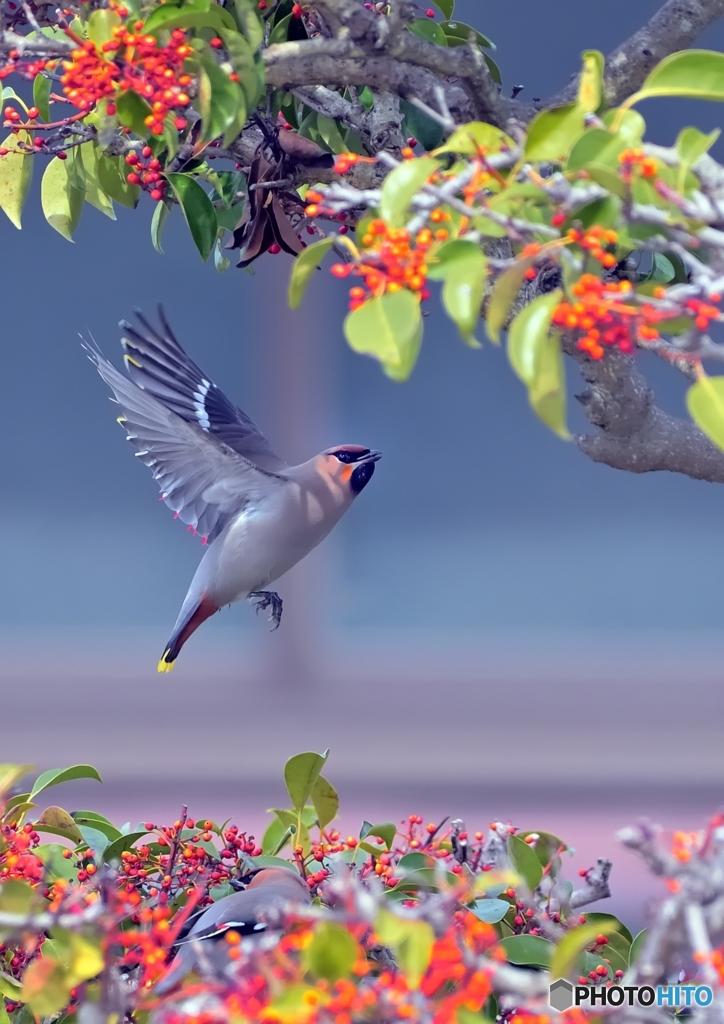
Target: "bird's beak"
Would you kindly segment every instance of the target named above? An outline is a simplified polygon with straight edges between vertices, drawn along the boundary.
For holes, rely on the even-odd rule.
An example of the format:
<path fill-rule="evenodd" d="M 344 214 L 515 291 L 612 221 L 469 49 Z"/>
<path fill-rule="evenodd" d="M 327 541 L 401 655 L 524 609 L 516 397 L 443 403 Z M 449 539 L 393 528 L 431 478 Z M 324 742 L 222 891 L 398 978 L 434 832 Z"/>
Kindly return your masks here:
<path fill-rule="evenodd" d="M 356 459 L 354 464 L 357 465 L 368 463 L 373 463 L 379 461 L 382 457 L 382 453 L 378 451 L 372 450 Z"/>

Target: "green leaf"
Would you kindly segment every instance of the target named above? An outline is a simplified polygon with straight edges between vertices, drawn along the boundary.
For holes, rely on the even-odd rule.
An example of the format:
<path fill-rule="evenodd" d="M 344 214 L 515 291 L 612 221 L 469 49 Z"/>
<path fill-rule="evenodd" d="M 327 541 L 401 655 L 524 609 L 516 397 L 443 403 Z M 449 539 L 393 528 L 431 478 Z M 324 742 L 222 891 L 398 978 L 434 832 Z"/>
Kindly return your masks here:
<path fill-rule="evenodd" d="M 505 915 L 510 909 L 510 904 L 508 901 L 495 898 L 478 899 L 469 909 L 480 920 L 484 922 L 494 924 L 502 920 Z"/>
<path fill-rule="evenodd" d="M 318 114 L 317 121 L 317 128 L 322 140 L 327 148 L 333 153 L 338 154 L 349 150 L 337 124 L 334 120 L 322 114 Z"/>
<path fill-rule="evenodd" d="M 705 375 L 691 385 L 686 395 L 687 408 L 692 418 L 699 428 L 720 448 L 724 451 L 724 376 L 710 377 Z"/>
<path fill-rule="evenodd" d="M 0 993 L 10 999 L 18 999 L 21 987 L 21 983 L 6 973 L 0 971 Z M 0 1008 L 4 1005 L 0 1002 Z"/>
<path fill-rule="evenodd" d="M 436 45 L 448 47 L 448 42 L 447 37 L 441 25 L 430 19 L 426 18 L 417 18 L 408 23 L 407 27 L 409 31 L 421 38 Z"/>
<path fill-rule="evenodd" d="M 448 152 L 470 155 L 477 155 L 479 148 L 488 153 L 498 152 L 502 149 L 512 149 L 516 147 L 512 138 L 500 129 L 492 125 L 482 122 L 471 122 L 457 128 L 441 147 L 436 150 L 436 154 Z"/>
<path fill-rule="evenodd" d="M 305 968 L 318 978 L 324 979 L 332 983 L 349 976 L 357 962 L 364 959 L 364 953 L 355 939 L 343 925 L 332 922 L 323 922 L 315 928 L 311 942 L 304 950 L 303 961 Z"/>
<path fill-rule="evenodd" d="M 270 823 L 265 831 L 261 844 L 264 855 L 274 855 L 280 851 L 292 837 L 293 833 L 288 826 L 276 816 Z"/>
<path fill-rule="evenodd" d="M 104 832 L 90 826 L 80 825 L 78 827 L 83 838 L 83 841 L 93 853 L 96 859 L 102 858 L 105 851 L 109 844 L 108 838 Z"/>
<path fill-rule="evenodd" d="M 38 108 L 40 116 L 46 123 L 50 123 L 49 100 L 51 89 L 51 79 L 41 72 L 36 75 L 33 84 L 33 104 Z"/>
<path fill-rule="evenodd" d="M 389 822 L 372 826 L 369 822 L 364 822 L 360 833 L 360 839 L 363 840 L 371 836 L 382 838 L 385 843 L 387 850 L 391 850 L 397 833 L 397 829 L 394 823 Z"/>
<path fill-rule="evenodd" d="M 589 178 L 619 198 L 625 199 L 627 195 L 627 187 L 618 173 L 610 168 L 596 163 L 589 163 L 586 169 Z M 658 227 L 651 232 L 658 233 Z"/>
<path fill-rule="evenodd" d="M 117 97 L 116 104 L 117 114 L 119 121 L 142 139 L 148 139 L 151 133 L 145 122 L 146 118 L 151 114 L 151 109 L 144 99 L 133 90 L 128 90 Z"/>
<path fill-rule="evenodd" d="M 293 805 L 297 811 L 301 811 L 304 807 L 312 793 L 314 786 L 327 759 L 329 751 L 321 755 L 314 752 L 305 752 L 290 758 L 285 765 L 284 774 L 285 783 Z"/>
<path fill-rule="evenodd" d="M 113 841 L 122 835 L 121 831 L 106 818 L 96 812 L 81 810 L 72 812 L 71 816 L 77 825 L 86 825 L 96 829 L 104 833 L 109 840 Z"/>
<path fill-rule="evenodd" d="M 116 219 L 112 201 L 100 185 L 98 170 L 98 149 L 94 142 L 84 143 L 75 151 L 80 154 L 85 174 L 85 200 L 90 204 L 112 220 Z"/>
<path fill-rule="evenodd" d="M 382 364 L 383 371 L 387 377 L 398 383 L 404 383 L 410 376 L 418 358 L 422 342 L 424 327 L 423 321 L 418 305 L 417 316 L 417 321 L 414 333 L 409 339 L 406 345 L 400 349 L 400 355 L 399 362 Z"/>
<path fill-rule="evenodd" d="M 524 280 L 526 270 L 535 263 L 535 257 L 527 257 L 516 260 L 518 261 L 499 275 L 493 286 L 487 306 L 486 325 L 488 336 L 495 343 L 499 343 L 501 330 L 504 326 L 508 318 L 510 308 L 517 296 Z"/>
<path fill-rule="evenodd" d="M 474 347 L 480 347 L 473 334 L 480 317 L 487 273 L 487 259 L 477 244 L 461 240 L 446 243 L 455 254 L 447 260 L 441 255 L 443 269 L 447 271 L 444 276 L 442 299 L 445 310 L 457 326 L 464 341 Z"/>
<path fill-rule="evenodd" d="M 291 21 L 291 14 L 288 14 L 275 23 L 270 33 L 268 42 L 269 46 L 278 43 L 282 43 L 287 41 L 289 29 Z"/>
<path fill-rule="evenodd" d="M 721 129 L 716 129 L 707 135 L 692 127 L 686 127 L 680 132 L 675 144 L 680 164 L 677 187 L 680 192 L 684 191 L 686 175 L 688 170 L 694 166 L 708 151 L 718 138 L 721 133 Z"/>
<path fill-rule="evenodd" d="M 507 851 L 513 867 L 523 880 L 531 892 L 535 890 L 542 880 L 542 867 L 534 849 L 522 839 L 515 835 L 509 835 L 507 842 Z"/>
<path fill-rule="evenodd" d="M 519 965 L 532 966 L 549 969 L 553 953 L 555 948 L 552 942 L 539 936 L 527 935 L 516 935 L 506 937 L 500 940 L 499 945 L 504 951 L 509 962 Z"/>
<path fill-rule="evenodd" d="M 0 765 L 0 798 L 7 794 L 14 785 L 26 775 L 33 771 L 34 766 L 29 764 L 14 764 L 4 763 Z M 30 794 L 22 795 L 29 799 Z"/>
<path fill-rule="evenodd" d="M 718 101 L 724 101 L 724 54 L 707 50 L 689 49 L 674 53 L 663 59 L 650 73 L 644 82 L 641 90 L 629 99 L 629 103 L 657 96 L 677 96 Z"/>
<path fill-rule="evenodd" d="M 122 157 L 115 157 L 100 153 L 97 160 L 97 168 L 98 180 L 100 187 L 111 199 L 128 208 L 133 209 L 137 206 L 140 198 L 140 186 L 129 184 L 126 177 L 126 171 L 127 165 Z"/>
<path fill-rule="evenodd" d="M 375 357 L 381 361 L 386 373 L 396 373 L 404 377 L 409 376 L 419 351 L 421 336 L 421 316 L 418 297 L 408 290 L 403 289 L 370 299 L 348 315 L 344 323 L 344 333 L 353 351 Z"/>
<path fill-rule="evenodd" d="M 73 858 L 64 858 L 63 853 L 67 851 L 67 847 L 53 843 L 40 845 L 34 849 L 34 854 L 41 859 L 50 880 L 61 879 L 77 882 L 76 869 Z"/>
<path fill-rule="evenodd" d="M 596 923 L 588 923 L 575 928 L 567 932 L 558 943 L 552 956 L 550 966 L 551 977 L 555 978 L 566 977 L 576 964 L 580 955 L 587 946 L 591 945 L 599 934 L 606 935 L 610 932 L 616 930 L 611 921 Z"/>
<path fill-rule="evenodd" d="M 319 775 L 314 783 L 311 793 L 312 802 L 316 812 L 320 828 L 324 829 L 337 815 L 339 807 L 339 799 L 336 789 L 323 776 Z"/>
<path fill-rule="evenodd" d="M 241 122 L 238 131 L 243 128 L 247 110 L 253 110 L 264 90 L 263 64 L 255 60 L 253 50 L 245 38 L 238 33 L 222 29 L 220 34 L 229 56 L 229 60 L 234 70 L 239 77 L 239 82 L 246 101 L 239 110 L 236 120 Z"/>
<path fill-rule="evenodd" d="M 26 882 L 15 879 L 11 879 L 0 885 L 0 911 L 11 914 L 28 915 L 36 899 L 36 893 Z"/>
<path fill-rule="evenodd" d="M 256 4 L 252 4 L 252 0 L 234 0 L 234 5 L 238 22 L 247 40 L 254 51 L 258 49 L 262 42 L 264 33 L 263 24 L 258 16 Z"/>
<path fill-rule="evenodd" d="M 292 268 L 288 289 L 288 301 L 290 308 L 295 309 L 299 307 L 305 291 L 308 284 L 326 254 L 333 247 L 335 236 L 329 236 L 307 246 L 295 259 Z"/>
<path fill-rule="evenodd" d="M 205 103 L 200 104 L 203 123 L 202 141 L 207 142 L 222 136 L 229 127 L 237 121 L 237 116 L 242 110 L 244 119 L 246 118 L 246 105 L 241 89 L 216 62 L 209 52 L 201 55 L 200 90 L 203 81 Z"/>
<path fill-rule="evenodd" d="M 455 0 L 433 0 L 434 3 L 447 19 L 452 19 L 454 11 Z"/>
<path fill-rule="evenodd" d="M 641 145 L 646 129 L 646 123 L 640 112 L 630 109 L 621 111 L 621 108 L 614 108 L 604 113 L 602 118 L 605 126 L 610 130 L 615 132 L 629 146 L 635 147 Z"/>
<path fill-rule="evenodd" d="M 165 175 L 181 207 L 195 244 L 204 262 L 208 259 L 216 239 L 217 223 L 215 210 L 206 193 L 196 180 L 188 174 L 180 173 L 170 173 Z"/>
<path fill-rule="evenodd" d="M 448 40 L 448 46 L 467 45 L 472 34 L 480 47 L 495 50 L 496 46 L 491 40 L 475 29 L 465 23 L 449 20 L 441 23 L 441 26 Z"/>
<path fill-rule="evenodd" d="M 122 853 L 132 848 L 134 844 L 143 838 L 148 834 L 147 830 L 131 832 L 123 835 L 105 847 L 102 855 L 104 863 L 110 863 L 115 860 L 119 860 Z"/>
<path fill-rule="evenodd" d="M 380 216 L 392 227 L 400 227 L 403 223 L 411 200 L 439 166 L 439 162 L 432 157 L 427 156 L 405 161 L 392 170 L 383 183 L 380 195 Z"/>
<path fill-rule="evenodd" d="M 572 171 L 586 168 L 588 164 L 593 162 L 608 167 L 613 171 L 618 171 L 619 165 L 618 156 L 629 144 L 620 134 L 616 134 L 602 128 L 594 127 L 585 130 L 573 147 L 568 158 L 566 169 Z"/>
<path fill-rule="evenodd" d="M 88 37 L 96 46 L 100 53 L 103 44 L 114 39 L 113 29 L 121 24 L 121 19 L 117 12 L 109 8 L 101 8 L 93 11 L 87 21 L 87 29 Z"/>
<path fill-rule="evenodd" d="M 167 216 L 170 211 L 170 207 L 164 202 L 157 202 L 151 222 L 151 238 L 154 249 L 162 255 L 164 251 L 161 245 L 161 232 Z"/>
<path fill-rule="evenodd" d="M 33 823 L 35 830 L 41 832 L 48 830 L 60 830 L 61 834 L 70 839 L 75 843 L 81 843 L 83 838 L 73 817 L 63 808 L 56 806 L 49 806 L 42 813 L 39 819 Z"/>
<path fill-rule="evenodd" d="M 0 159 L 0 206 L 16 229 L 21 229 L 21 220 L 22 210 L 31 184 L 33 169 L 33 157 L 19 150 L 18 142 L 31 146 L 32 142 L 30 135 L 27 131 L 20 131 L 17 136 L 9 134 L 0 145 L 10 151 Z"/>
<path fill-rule="evenodd" d="M 589 50 L 582 53 L 583 66 L 579 82 L 577 102 L 579 107 L 586 113 L 596 112 L 602 105 L 604 98 L 604 55 L 598 50 Z"/>
<path fill-rule="evenodd" d="M 232 15 L 218 4 L 197 3 L 192 0 L 185 0 L 182 4 L 167 3 L 154 9 L 146 20 L 144 27 L 144 34 L 156 35 L 162 30 L 171 30 L 175 28 L 211 28 L 217 30 L 223 28 L 234 30 L 236 26 Z"/>
<path fill-rule="evenodd" d="M 648 936 L 648 929 L 644 929 L 639 932 L 633 940 L 630 950 L 629 960 L 631 965 L 635 964 L 637 961 Z"/>
<path fill-rule="evenodd" d="M 30 794 L 30 799 L 35 799 L 40 793 L 49 788 L 64 782 L 82 779 L 93 779 L 102 783 L 101 777 L 96 769 L 92 766 L 84 764 L 78 764 L 65 769 L 55 769 L 44 772 L 36 779 Z"/>
<path fill-rule="evenodd" d="M 389 910 L 381 910 L 375 920 L 375 931 L 382 944 L 391 948 L 398 966 L 406 978 L 410 988 L 418 988 L 430 962 L 434 940 L 434 933 L 432 927 L 428 922 L 421 920 L 399 918 Z"/>
<path fill-rule="evenodd" d="M 530 403 L 536 413 L 549 427 L 563 439 L 570 438 L 566 426 L 566 415 L 565 372 L 559 338 L 550 332 L 552 314 L 562 297 L 561 289 L 538 297 L 528 304 L 513 321 L 510 327 L 508 341 L 508 355 L 514 370 L 527 386 Z"/>
<path fill-rule="evenodd" d="M 583 110 L 577 103 L 549 109 L 539 112 L 530 124 L 525 145 L 525 155 L 527 159 L 535 161 L 548 161 L 565 162 L 574 145 L 583 133 L 585 127 Z"/>
<path fill-rule="evenodd" d="M 400 110 L 404 117 L 405 133 L 414 137 L 428 153 L 440 144 L 443 137 L 443 128 L 439 123 L 409 102 L 405 100 L 400 100 Z M 349 150 L 349 132 L 346 141 Z M 362 149 L 359 154 L 364 155 L 366 151 Z"/>
<path fill-rule="evenodd" d="M 38 959 L 32 962 L 24 973 L 21 1000 L 26 1003 L 37 1017 L 47 1017 L 57 1014 L 69 1002 L 70 990 L 74 987 L 64 966 L 51 958 L 41 955 Z"/>

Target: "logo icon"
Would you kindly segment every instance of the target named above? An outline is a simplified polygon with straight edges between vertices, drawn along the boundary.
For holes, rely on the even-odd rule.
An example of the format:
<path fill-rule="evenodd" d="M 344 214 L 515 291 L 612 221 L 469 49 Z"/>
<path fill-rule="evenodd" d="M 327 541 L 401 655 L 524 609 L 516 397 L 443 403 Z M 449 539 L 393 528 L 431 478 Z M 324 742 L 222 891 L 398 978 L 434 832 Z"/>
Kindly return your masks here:
<path fill-rule="evenodd" d="M 571 983 L 564 979 L 560 979 L 550 984 L 549 995 L 549 1002 L 552 1007 L 560 1012 L 570 1008 L 573 1004 L 573 987 Z"/>

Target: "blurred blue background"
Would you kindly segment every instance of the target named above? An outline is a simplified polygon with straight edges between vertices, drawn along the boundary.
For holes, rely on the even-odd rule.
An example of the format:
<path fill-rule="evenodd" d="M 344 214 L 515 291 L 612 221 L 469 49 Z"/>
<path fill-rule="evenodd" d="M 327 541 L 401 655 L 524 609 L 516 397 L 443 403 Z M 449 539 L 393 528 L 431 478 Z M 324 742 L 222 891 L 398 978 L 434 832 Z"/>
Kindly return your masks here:
<path fill-rule="evenodd" d="M 95 762 L 107 781 L 92 805 L 132 818 L 175 813 L 182 799 L 195 799 L 196 812 L 249 818 L 260 829 L 265 807 L 283 798 L 277 787 L 284 759 L 299 750 L 333 748 L 328 774 L 347 798 L 346 822 L 415 813 L 465 814 L 476 827 L 494 816 L 549 830 L 559 821 L 582 856 L 617 855 L 613 827 L 646 810 L 668 823 L 691 827 L 722 801 L 724 493 L 719 487 L 668 475 L 629 476 L 592 463 L 537 422 L 500 349 L 467 350 L 433 298 L 420 362 L 409 384 L 397 385 L 343 343 L 346 288 L 325 273 L 317 274 L 299 312 L 286 309 L 287 256 L 264 257 L 251 274 L 201 265 L 178 210 L 166 224 L 163 256 L 149 244 L 150 202 L 112 222 L 88 207 L 72 246 L 46 225 L 38 209 L 38 172 L 21 233 L 0 222 L 0 281 L 3 291 L 0 480 L 0 718 L 3 761 L 34 760 L 40 768 L 82 761 Z M 277 587 L 285 601 L 284 623 L 275 635 L 243 605 L 218 615 L 192 637 L 171 677 L 154 670 L 202 550 L 160 502 L 149 472 L 131 457 L 103 384 L 80 349 L 78 333 L 92 333 L 107 355 L 119 363 L 118 321 L 137 306 L 150 313 L 159 300 L 189 353 L 222 388 L 260 423 L 283 458 L 297 462 L 334 443 L 359 442 L 385 452 L 372 483 L 333 535 Z M 495 4 L 458 0 L 456 13 L 494 38 L 506 88 L 524 84 L 526 97 L 545 97 L 565 85 L 585 47 L 609 51 L 657 9 L 657 0 Z M 686 123 L 708 131 L 721 122 L 721 106 L 659 100 L 642 105 L 652 140 L 669 145 Z M 683 413 L 684 379 L 646 355 L 642 360 L 664 408 Z M 618 898 L 630 901 L 644 883 L 625 855 Z M 701 46 L 724 49 L 721 24 L 699 41 Z M 586 429 L 572 400 L 570 427 Z M 571 395 L 582 385 L 568 366 Z"/>

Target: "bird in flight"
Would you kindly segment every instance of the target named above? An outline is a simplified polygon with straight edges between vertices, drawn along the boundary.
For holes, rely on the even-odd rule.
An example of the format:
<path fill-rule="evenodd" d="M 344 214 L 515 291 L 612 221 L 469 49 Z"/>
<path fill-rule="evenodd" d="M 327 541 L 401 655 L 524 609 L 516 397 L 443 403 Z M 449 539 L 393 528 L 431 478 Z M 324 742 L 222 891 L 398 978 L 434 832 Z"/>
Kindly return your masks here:
<path fill-rule="evenodd" d="M 372 477 L 380 453 L 358 445 L 340 445 L 327 449 L 301 465 L 290 466 L 278 457 L 252 419 L 230 401 L 186 354 L 168 325 L 163 309 L 159 307 L 158 329 L 137 311 L 138 326 L 120 321 L 127 377 L 105 358 L 94 342 L 84 346 L 123 411 L 118 420 L 141 461 L 148 465 L 160 487 L 160 497 L 194 534 L 199 534 L 207 549 L 193 578 L 157 670 L 170 672 L 184 643 L 201 624 L 225 605 L 251 598 L 257 611 L 269 608 L 274 630 L 280 625 L 282 598 L 267 588 L 319 544 L 347 510 Z"/>

